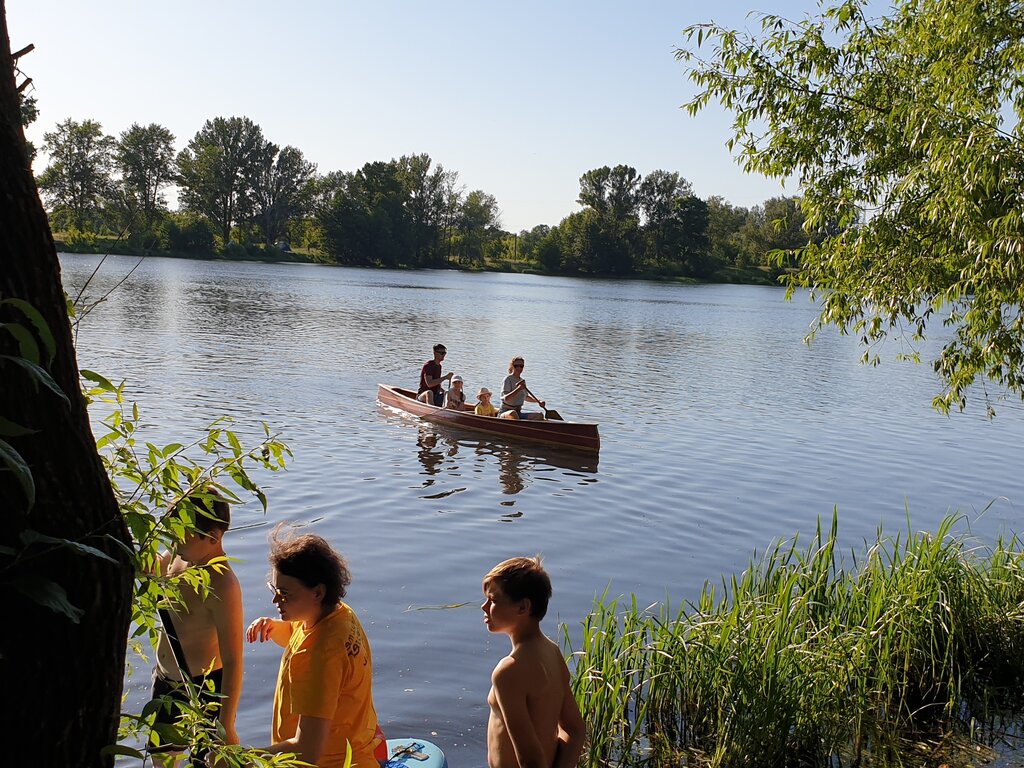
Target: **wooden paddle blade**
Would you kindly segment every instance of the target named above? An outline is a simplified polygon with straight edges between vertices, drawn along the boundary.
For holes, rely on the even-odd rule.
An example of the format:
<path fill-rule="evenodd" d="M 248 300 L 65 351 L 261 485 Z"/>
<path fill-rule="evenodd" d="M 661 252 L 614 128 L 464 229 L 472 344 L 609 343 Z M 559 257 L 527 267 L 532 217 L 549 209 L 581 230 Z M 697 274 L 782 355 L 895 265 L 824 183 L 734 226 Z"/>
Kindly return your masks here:
<path fill-rule="evenodd" d="M 545 418 L 552 420 L 557 420 L 564 421 L 563 417 L 556 411 L 549 409 L 545 409 Z"/>

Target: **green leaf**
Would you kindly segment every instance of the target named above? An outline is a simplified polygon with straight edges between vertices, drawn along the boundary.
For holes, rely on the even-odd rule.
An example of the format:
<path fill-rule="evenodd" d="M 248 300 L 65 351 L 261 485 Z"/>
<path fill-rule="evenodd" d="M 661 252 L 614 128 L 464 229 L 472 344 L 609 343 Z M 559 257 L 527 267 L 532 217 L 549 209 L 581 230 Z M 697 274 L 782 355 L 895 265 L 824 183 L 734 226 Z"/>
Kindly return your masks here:
<path fill-rule="evenodd" d="M 34 480 L 30 468 L 21 456 L 9 443 L 0 438 L 0 461 L 2 465 L 0 471 L 11 471 L 21 487 L 27 502 L 26 512 L 33 507 L 35 502 L 35 489 Z"/>
<path fill-rule="evenodd" d="M 94 556 L 108 561 L 117 565 L 117 561 L 99 549 L 68 539 L 50 536 L 31 529 L 22 532 L 20 537 L 22 542 L 26 547 L 36 544 L 51 544 L 61 547 L 68 547 L 77 553 Z"/>
<path fill-rule="evenodd" d="M 68 406 L 70 403 L 66 395 L 48 372 L 40 366 L 28 360 L 14 356 L 4 355 L 0 355 L 0 360 L 8 360 L 20 366 L 29 372 L 37 389 L 41 383 L 62 399 Z"/>
<path fill-rule="evenodd" d="M 108 756 L 124 756 L 142 760 L 146 760 L 146 755 L 137 749 L 132 748 L 125 745 L 117 744 L 104 746 L 100 751 L 101 755 Z"/>
<path fill-rule="evenodd" d="M 92 382 L 104 391 L 111 392 L 116 392 L 116 387 L 105 377 L 93 371 L 86 369 L 80 369 L 80 375 L 87 380 Z"/>
<path fill-rule="evenodd" d="M 19 355 L 23 358 L 31 362 L 38 364 L 40 361 L 39 346 L 29 330 L 20 324 L 14 323 L 5 323 L 0 325 L 0 329 L 5 330 L 13 336 L 18 343 Z"/>
<path fill-rule="evenodd" d="M 39 577 L 22 577 L 11 580 L 9 584 L 14 590 L 40 605 L 48 608 L 57 613 L 65 615 L 74 623 L 78 624 L 85 611 L 71 604 L 63 587 L 53 581 Z"/>
<path fill-rule="evenodd" d="M 23 436 L 36 433 L 39 431 L 28 428 L 11 421 L 0 415 L 0 435 L 11 437 Z"/>
<path fill-rule="evenodd" d="M 31 304 L 23 299 L 15 298 L 0 300 L 0 304 L 7 304 L 20 310 L 32 324 L 46 351 L 46 363 L 50 365 L 56 352 L 56 344 L 48 325 L 39 311 Z"/>

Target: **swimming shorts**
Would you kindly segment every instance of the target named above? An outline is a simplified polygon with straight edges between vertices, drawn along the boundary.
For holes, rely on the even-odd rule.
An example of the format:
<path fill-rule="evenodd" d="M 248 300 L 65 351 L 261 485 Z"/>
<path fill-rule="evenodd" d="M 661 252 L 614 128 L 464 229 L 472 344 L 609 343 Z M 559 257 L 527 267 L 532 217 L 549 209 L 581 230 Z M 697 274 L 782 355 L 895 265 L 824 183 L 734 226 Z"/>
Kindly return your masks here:
<path fill-rule="evenodd" d="M 183 683 L 165 677 L 158 669 L 154 668 L 152 678 L 152 699 L 154 700 L 167 696 L 174 702 L 188 703 L 189 699 Z M 220 702 L 220 693 L 222 688 L 223 668 L 211 671 L 208 675 L 200 675 L 190 679 L 198 687 L 200 700 L 207 706 Z M 173 725 L 180 719 L 181 713 L 173 703 L 170 707 L 162 706 L 157 710 L 153 724 Z M 182 752 L 188 748 L 184 745 L 170 744 L 162 744 L 158 746 L 149 745 L 148 749 L 149 753 Z M 197 765 L 201 764 L 202 755 L 192 756 Z M 207 685 L 207 681 L 212 682 L 212 689 Z"/>

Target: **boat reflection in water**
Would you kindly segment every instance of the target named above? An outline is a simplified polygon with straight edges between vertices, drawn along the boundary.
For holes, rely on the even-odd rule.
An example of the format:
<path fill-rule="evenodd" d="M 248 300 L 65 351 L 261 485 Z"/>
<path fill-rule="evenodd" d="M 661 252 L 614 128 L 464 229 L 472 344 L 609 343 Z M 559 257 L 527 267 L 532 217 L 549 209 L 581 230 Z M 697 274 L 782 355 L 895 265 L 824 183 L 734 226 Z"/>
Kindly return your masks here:
<path fill-rule="evenodd" d="M 416 437 L 417 455 L 426 476 L 424 487 L 429 488 L 439 481 L 438 475 L 457 470 L 462 477 L 467 477 L 466 465 L 471 462 L 497 463 L 499 481 L 502 493 L 513 496 L 523 491 L 535 481 L 574 478 L 580 483 L 597 483 L 598 455 L 543 446 L 529 446 L 482 438 L 478 435 L 432 423 L 418 423 Z M 442 498 L 465 490 L 465 488 L 453 488 L 426 498 Z M 389 417 L 407 421 L 382 408 Z M 515 502 L 510 500 L 501 504 L 511 507 Z"/>

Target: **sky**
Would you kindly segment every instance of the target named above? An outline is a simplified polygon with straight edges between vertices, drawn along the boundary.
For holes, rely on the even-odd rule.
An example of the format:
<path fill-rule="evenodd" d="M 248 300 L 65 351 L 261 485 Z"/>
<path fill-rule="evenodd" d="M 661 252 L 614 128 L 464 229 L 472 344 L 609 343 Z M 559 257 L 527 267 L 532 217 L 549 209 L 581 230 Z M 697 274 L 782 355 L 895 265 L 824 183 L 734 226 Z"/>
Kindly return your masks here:
<path fill-rule="evenodd" d="M 695 92 L 673 50 L 686 44 L 681 30 L 691 24 L 713 21 L 735 27 L 754 26 L 751 10 L 798 18 L 815 10 L 815 0 L 721 0 L 716 3 L 651 0 L 520 0 L 516 2 L 349 0 L 220 0 L 161 2 L 142 0 L 6 0 L 12 50 L 34 43 L 35 50 L 19 62 L 41 112 L 27 136 L 41 147 L 44 133 L 66 119 L 99 121 L 107 134 L 117 135 L 134 123 L 159 123 L 174 132 L 178 151 L 213 117 L 249 116 L 272 142 L 296 147 L 323 172 L 356 170 L 366 163 L 422 152 L 458 175 L 465 191 L 479 189 L 497 197 L 503 227 L 511 232 L 557 222 L 578 208 L 579 176 L 593 168 L 626 164 L 645 174 L 656 169 L 680 172 L 701 199 L 719 195 L 735 205 L 750 207 L 776 195 L 798 193 L 795 184 L 744 174 L 726 148 L 731 118 L 715 105 L 693 118 L 681 107 Z M 36 160 L 36 173 L 46 167 L 45 153 Z"/>

